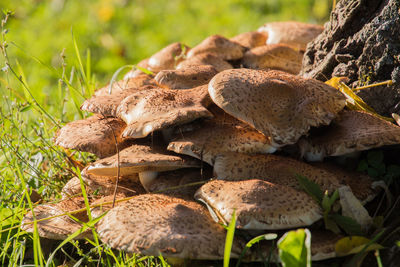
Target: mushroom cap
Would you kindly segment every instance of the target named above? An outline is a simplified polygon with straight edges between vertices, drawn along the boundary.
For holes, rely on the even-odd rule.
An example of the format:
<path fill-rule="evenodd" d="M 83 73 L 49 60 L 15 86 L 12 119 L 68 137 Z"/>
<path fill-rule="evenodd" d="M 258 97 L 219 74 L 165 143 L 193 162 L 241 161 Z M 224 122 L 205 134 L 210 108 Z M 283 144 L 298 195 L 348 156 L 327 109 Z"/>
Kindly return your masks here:
<path fill-rule="evenodd" d="M 324 30 L 323 26 L 292 21 L 288 21 L 286 22 L 275 22 L 267 23 L 260 27 L 257 31 L 267 33 L 268 37 L 266 44 L 273 44 L 282 43 L 287 44 L 293 47 L 293 48 L 305 51 L 307 44 L 320 34 Z"/>
<path fill-rule="evenodd" d="M 310 180 L 319 185 L 323 191 L 328 190 L 330 193 L 340 186 L 340 182 L 335 174 L 319 168 L 314 167 L 308 164 L 291 158 L 268 154 L 249 155 L 241 153 L 225 153 L 216 157 L 214 167 L 214 172 L 219 180 L 238 180 L 259 179 L 267 181 L 271 183 L 290 187 L 298 190 L 302 190 L 296 175 L 300 175 L 306 177 Z"/>
<path fill-rule="evenodd" d="M 234 42 L 222 36 L 218 35 L 212 35 L 203 40 L 202 42 L 193 48 L 188 52 L 187 57 L 190 58 L 196 55 L 204 53 L 210 53 L 215 54 L 219 57 L 225 60 L 234 60 L 242 58 L 245 48 L 237 43 Z"/>
<path fill-rule="evenodd" d="M 94 95 L 90 98 L 84 101 L 80 108 L 82 110 L 103 115 L 103 116 L 107 116 L 116 117 L 117 115 L 117 109 L 119 105 L 122 101 L 124 99 L 130 95 L 141 91 L 150 90 L 156 88 L 158 88 L 153 85 L 145 85 L 138 88 L 135 87 L 129 88 L 106 95 Z"/>
<path fill-rule="evenodd" d="M 236 227 L 246 229 L 270 230 L 291 228 L 310 225 L 322 218 L 322 211 L 318 204 L 306 193 L 287 186 L 279 185 L 256 179 L 242 181 L 230 181 L 214 180 L 207 183 L 200 188 L 195 194 L 195 198 L 203 202 L 218 215 L 225 225 L 231 220 L 233 211 L 236 211 L 237 220 Z"/>
<path fill-rule="evenodd" d="M 272 136 L 272 145 L 279 147 L 288 144 L 296 143 L 301 136 L 307 133 L 311 126 L 317 126 L 323 124 L 329 124 L 339 111 L 345 107 L 346 97 L 336 89 L 317 80 L 311 79 L 306 79 L 276 70 L 271 71 L 244 69 L 233 69 L 220 72 L 210 81 L 208 90 L 211 98 L 218 106 L 231 115 L 249 124 L 267 136 Z"/>
<path fill-rule="evenodd" d="M 245 53 L 242 59 L 242 63 L 244 67 L 254 69 L 270 69 L 281 70 L 293 74 L 298 74 L 301 68 L 303 55 L 302 53 L 293 49 L 289 46 L 282 44 L 274 44 L 272 45 L 266 45 L 257 47 L 250 50 Z"/>
<path fill-rule="evenodd" d="M 172 69 L 176 68 L 175 67 L 182 59 L 181 55 L 189 50 L 189 47 L 180 43 L 181 42 L 176 42 L 167 46 L 149 58 L 148 62 L 147 63 L 150 70 L 156 72 L 163 70 Z"/>
<path fill-rule="evenodd" d="M 83 226 L 66 215 L 45 220 L 37 222 L 37 228 L 39 236 L 50 239 L 63 240 L 73 233 L 80 229 Z M 40 205 L 34 208 L 34 212 L 36 220 L 43 219 L 84 208 L 85 206 L 83 197 L 76 197 L 71 199 L 67 199 L 55 204 L 48 204 Z M 34 232 L 33 215 L 31 210 L 25 216 L 21 224 L 22 230 L 29 232 Z M 87 221 L 88 219 L 86 211 L 73 214 L 73 216 L 82 221 Z M 85 231 L 79 235 L 76 239 L 92 238 L 91 231 Z"/>
<path fill-rule="evenodd" d="M 139 254 L 159 256 L 160 254 L 164 257 L 200 259 L 222 259 L 224 254 L 224 248 L 226 232 L 222 226 L 212 220 L 207 211 L 203 206 L 195 202 L 158 194 L 146 194 L 137 196 L 130 200 L 110 210 L 97 224 L 97 230 L 101 240 L 109 245 L 113 248 Z M 242 245 L 238 242 L 234 242 L 232 247 L 231 258 L 237 258 L 240 254 Z"/>
<path fill-rule="evenodd" d="M 196 87 L 202 85 L 207 84 L 218 72 L 213 66 L 209 65 L 194 65 L 183 69 L 173 70 L 164 70 L 159 72 L 155 77 L 155 81 L 161 86 L 166 87 L 170 89 L 188 89 Z"/>
<path fill-rule="evenodd" d="M 68 123 L 57 132 L 55 138 L 55 144 L 68 149 L 73 149 L 92 153 L 101 158 L 115 154 L 117 150 L 116 147 L 116 141 L 120 149 L 121 149 L 127 146 L 127 142 L 122 140 L 120 136 L 127 125 L 121 120 L 117 118 L 108 118 L 98 115 L 94 115 L 88 118 L 71 122 Z"/>
<path fill-rule="evenodd" d="M 120 171 L 120 176 L 128 176 L 132 174 L 149 171 L 159 172 L 173 170 L 182 168 L 199 167 L 200 163 L 196 160 L 185 156 L 175 155 L 159 146 L 155 145 L 154 146 L 142 145 L 133 145 L 120 151 L 119 155 Z M 110 157 L 99 160 L 93 163 L 84 169 L 85 173 L 101 176 L 117 176 L 118 166 L 118 154 Z"/>
<path fill-rule="evenodd" d="M 135 93 L 127 97 L 122 101 L 117 110 L 118 116 L 126 122 L 127 126 L 121 136 L 125 138 L 140 138 L 145 137 L 152 132 L 173 126 L 187 123 L 200 118 L 211 118 L 212 114 L 203 106 L 211 102 L 207 90 L 207 86 L 202 86 L 191 89 L 183 90 L 175 90 L 155 89 L 149 90 L 144 94 L 140 92 Z"/>
<path fill-rule="evenodd" d="M 379 118 L 367 112 L 351 110 L 344 110 L 338 114 L 338 117 L 333 120 L 331 124 L 317 134 L 301 138 L 298 143 L 302 156 L 311 161 L 320 160 L 327 156 L 339 156 L 357 151 L 361 151 L 388 145 L 400 144 L 400 127 L 394 124 Z"/>
<path fill-rule="evenodd" d="M 269 138 L 265 136 L 256 130 L 246 125 L 242 126 L 231 124 L 220 124 L 212 121 L 202 123 L 201 127 L 195 131 L 186 133 L 169 143 L 168 149 L 177 153 L 191 156 L 206 162 L 211 165 L 213 165 L 216 156 L 224 152 L 260 153 L 272 153 L 276 151 L 276 148 L 272 147 Z"/>
<path fill-rule="evenodd" d="M 249 49 L 256 47 L 265 45 L 268 35 L 263 32 L 252 31 L 243 33 L 237 35 L 232 38 L 230 38 L 230 40 L 239 44 L 240 45 Z"/>
<path fill-rule="evenodd" d="M 214 67 L 218 72 L 228 69 L 232 69 L 233 67 L 232 65 L 223 59 L 214 54 L 210 53 L 202 53 L 188 58 L 180 63 L 178 65 L 176 69 L 178 70 L 187 68 L 193 66 L 206 65 L 210 65 Z"/>
<path fill-rule="evenodd" d="M 112 209 L 112 203 L 114 200 L 114 196 L 113 194 L 109 194 L 109 195 L 99 198 L 91 202 L 91 206 L 92 206 L 91 210 L 91 214 L 93 218 L 96 218 L 100 216 L 104 213 Z M 117 193 L 115 197 L 115 200 L 121 200 L 130 196 L 128 196 L 122 193 Z M 123 204 L 125 202 L 115 202 L 115 206 L 118 206 Z"/>
<path fill-rule="evenodd" d="M 111 87 L 111 94 L 126 90 L 126 89 L 135 88 L 139 88 L 146 85 L 151 85 L 156 86 L 152 77 L 146 74 L 142 74 L 135 77 L 118 81 L 113 83 Z M 110 89 L 109 85 L 106 86 L 94 92 L 94 96 L 99 96 L 110 95 Z"/>

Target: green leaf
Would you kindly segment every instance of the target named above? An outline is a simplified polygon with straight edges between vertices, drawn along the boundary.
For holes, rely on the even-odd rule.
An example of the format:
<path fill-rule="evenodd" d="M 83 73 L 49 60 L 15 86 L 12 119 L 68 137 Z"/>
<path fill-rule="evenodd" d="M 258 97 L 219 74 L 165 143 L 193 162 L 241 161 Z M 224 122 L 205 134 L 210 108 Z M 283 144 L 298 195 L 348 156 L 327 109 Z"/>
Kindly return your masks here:
<path fill-rule="evenodd" d="M 349 217 L 340 215 L 338 214 L 332 214 L 328 215 L 333 219 L 333 221 L 343 229 L 347 234 L 352 235 L 362 235 L 363 233 L 361 229 L 361 227 L 356 221 Z"/>
<path fill-rule="evenodd" d="M 368 169 L 368 164 L 366 160 L 364 159 L 360 161 L 357 168 L 357 171 L 367 171 Z"/>
<path fill-rule="evenodd" d="M 387 174 L 391 175 L 393 178 L 397 178 L 400 177 L 400 166 L 398 165 L 389 165 L 387 168 Z"/>
<path fill-rule="evenodd" d="M 234 236 L 236 224 L 236 222 L 235 209 L 232 214 L 231 220 L 227 228 L 227 233 L 225 243 L 224 255 L 223 266 L 225 267 L 229 267 L 230 256 L 233 243 Z"/>
<path fill-rule="evenodd" d="M 341 232 L 338 226 L 333 219 L 326 215 L 325 217 L 324 215 L 324 219 L 325 227 L 326 229 L 331 231 L 337 234 L 341 233 Z"/>
<path fill-rule="evenodd" d="M 283 237 L 278 241 L 279 256 L 283 266 L 292 267 L 300 267 L 311 266 L 311 232 L 307 229 L 297 229 L 299 230 L 292 231 L 285 233 Z"/>
<path fill-rule="evenodd" d="M 32 109 L 33 105 L 32 107 L 32 104 L 29 104 L 25 106 L 20 109 L 19 112 L 25 112 L 31 109 Z"/>
<path fill-rule="evenodd" d="M 236 267 L 239 267 L 242 260 L 249 248 L 250 248 L 255 244 L 263 240 L 273 240 L 277 238 L 277 234 L 273 233 L 269 233 L 269 234 L 262 235 L 255 237 L 248 242 L 247 243 L 240 256 L 236 264 Z"/>
<path fill-rule="evenodd" d="M 312 197 L 320 204 L 322 201 L 324 193 L 322 191 L 318 184 L 317 184 L 310 180 L 306 177 L 298 174 L 296 174 L 296 176 L 300 185 L 304 191 Z"/>
<path fill-rule="evenodd" d="M 367 155 L 367 160 L 369 165 L 375 168 L 379 168 L 377 167 L 382 163 L 383 163 L 384 156 L 382 151 L 369 151 Z"/>

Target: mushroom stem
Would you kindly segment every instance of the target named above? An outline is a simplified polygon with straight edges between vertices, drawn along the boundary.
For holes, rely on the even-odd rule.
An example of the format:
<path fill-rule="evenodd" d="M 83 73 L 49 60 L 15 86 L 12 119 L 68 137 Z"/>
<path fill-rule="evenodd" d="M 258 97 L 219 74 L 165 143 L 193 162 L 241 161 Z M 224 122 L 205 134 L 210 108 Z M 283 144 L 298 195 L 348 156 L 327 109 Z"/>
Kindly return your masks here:
<path fill-rule="evenodd" d="M 153 180 L 157 178 L 158 174 L 158 172 L 152 171 L 144 171 L 139 173 L 139 179 L 143 187 L 149 192 L 149 186 L 152 182 Z"/>

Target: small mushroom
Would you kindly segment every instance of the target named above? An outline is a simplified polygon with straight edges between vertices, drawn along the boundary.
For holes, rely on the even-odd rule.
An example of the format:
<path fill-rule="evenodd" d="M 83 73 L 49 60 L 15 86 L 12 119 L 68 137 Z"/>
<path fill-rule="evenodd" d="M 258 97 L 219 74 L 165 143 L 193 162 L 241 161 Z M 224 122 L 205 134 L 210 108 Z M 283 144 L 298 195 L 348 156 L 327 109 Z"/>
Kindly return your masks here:
<path fill-rule="evenodd" d="M 233 69 L 220 72 L 210 81 L 208 90 L 211 98 L 215 104 L 234 117 L 247 123 L 267 136 L 271 137 L 273 146 L 278 147 L 296 143 L 300 137 L 308 132 L 311 126 L 325 125 L 330 123 L 337 113 L 345 107 L 346 97 L 336 89 L 317 80 L 311 79 L 306 79 L 276 70 L 272 71 L 244 69 Z"/>
<path fill-rule="evenodd" d="M 245 48 L 237 43 L 231 41 L 222 36 L 218 35 L 213 35 L 206 38 L 199 44 L 193 48 L 189 51 L 187 57 L 190 58 L 196 55 L 204 53 L 212 53 L 225 60 L 234 60 L 242 58 Z"/>
<path fill-rule="evenodd" d="M 293 49 L 289 46 L 282 44 L 275 44 L 273 45 L 266 45 L 257 47 L 250 50 L 245 53 L 242 59 L 242 63 L 244 67 L 254 69 L 270 69 L 281 70 L 293 74 L 298 74 L 300 71 L 302 62 L 303 54 Z"/>
<path fill-rule="evenodd" d="M 161 86 L 166 87 L 170 89 L 188 89 L 203 85 L 208 83 L 218 72 L 213 66 L 209 65 L 194 65 L 187 68 L 175 70 L 164 70 L 159 72 L 155 77 L 155 81 Z"/>
<path fill-rule="evenodd" d="M 307 137 L 301 138 L 298 143 L 302 156 L 311 161 L 321 161 L 324 157 L 331 156 L 338 156 L 343 155 L 357 151 L 361 151 L 388 145 L 400 144 L 400 127 L 394 124 L 379 118 L 367 112 L 351 110 L 343 110 L 333 122 L 328 126 Z"/>
<path fill-rule="evenodd" d="M 89 152 L 94 154 L 101 158 L 115 154 L 117 150 L 116 143 L 121 150 L 129 144 L 119 137 L 127 125 L 122 120 L 115 118 L 108 118 L 98 115 L 94 115 L 89 118 L 68 123 L 57 132 L 55 138 L 55 144 L 68 149 L 75 149 L 81 151 Z"/>
<path fill-rule="evenodd" d="M 244 229 L 269 230 L 284 229 L 310 225 L 322 218 L 322 210 L 312 197 L 303 192 L 284 185 L 279 185 L 256 179 L 242 181 L 225 181 L 217 180 L 211 181 L 202 186 L 195 194 L 195 198 L 207 204 L 211 212 L 214 212 L 223 223 L 226 224 L 231 221 L 233 212 L 235 210 L 237 218 L 236 227 Z"/>
<path fill-rule="evenodd" d="M 182 55 L 184 55 L 189 49 L 190 48 L 178 42 L 169 45 L 164 48 L 149 58 L 148 62 L 148 66 L 151 71 L 158 72 L 162 70 L 175 69 L 175 66 L 183 59 Z"/>
<path fill-rule="evenodd" d="M 263 32 L 252 31 L 250 32 L 246 32 L 238 35 L 232 38 L 230 38 L 230 40 L 237 43 L 246 48 L 251 49 L 256 47 L 265 45 L 267 40 L 268 36 L 267 34 Z"/>
<path fill-rule="evenodd" d="M 218 72 L 228 69 L 232 69 L 233 67 L 231 64 L 214 54 L 210 53 L 203 53 L 196 55 L 186 59 L 180 63 L 178 65 L 176 69 L 178 70 L 183 69 L 185 69 L 189 67 L 203 65 L 210 65 L 214 67 Z"/>
<path fill-rule="evenodd" d="M 147 194 L 137 196 L 130 200 L 110 210 L 97 224 L 97 230 L 102 241 L 115 249 L 123 250 L 130 253 L 177 258 L 218 260 L 223 258 L 226 233 L 225 229 L 220 225 L 214 222 L 205 208 L 201 205 L 195 202 L 158 194 Z M 241 243 L 235 238 L 230 256 L 232 258 L 238 258 L 241 252 Z"/>
<path fill-rule="evenodd" d="M 266 44 L 274 44 L 283 43 L 289 45 L 298 50 L 305 51 L 307 44 L 320 34 L 324 30 L 323 26 L 292 21 L 285 22 L 275 22 L 267 23 L 260 27 L 257 31 L 267 33 L 268 37 Z"/>

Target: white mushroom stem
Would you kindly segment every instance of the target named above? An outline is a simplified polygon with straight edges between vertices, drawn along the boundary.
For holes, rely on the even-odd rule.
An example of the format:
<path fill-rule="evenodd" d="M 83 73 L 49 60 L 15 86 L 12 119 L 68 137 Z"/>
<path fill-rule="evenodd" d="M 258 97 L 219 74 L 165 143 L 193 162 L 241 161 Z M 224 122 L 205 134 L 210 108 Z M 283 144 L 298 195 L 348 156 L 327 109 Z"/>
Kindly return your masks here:
<path fill-rule="evenodd" d="M 158 174 L 158 172 L 152 171 L 146 171 L 144 172 L 140 172 L 139 175 L 139 179 L 142 185 L 145 189 L 145 190 L 149 192 L 149 189 L 148 189 L 151 183 L 157 178 Z"/>
<path fill-rule="evenodd" d="M 367 230 L 372 224 L 373 222 L 372 218 L 369 215 L 367 210 L 363 206 L 359 200 L 355 197 L 349 186 L 340 186 L 338 190 L 340 198 L 340 203 L 342 207 L 342 215 L 347 216 L 353 219 L 360 224 L 362 228 Z"/>

